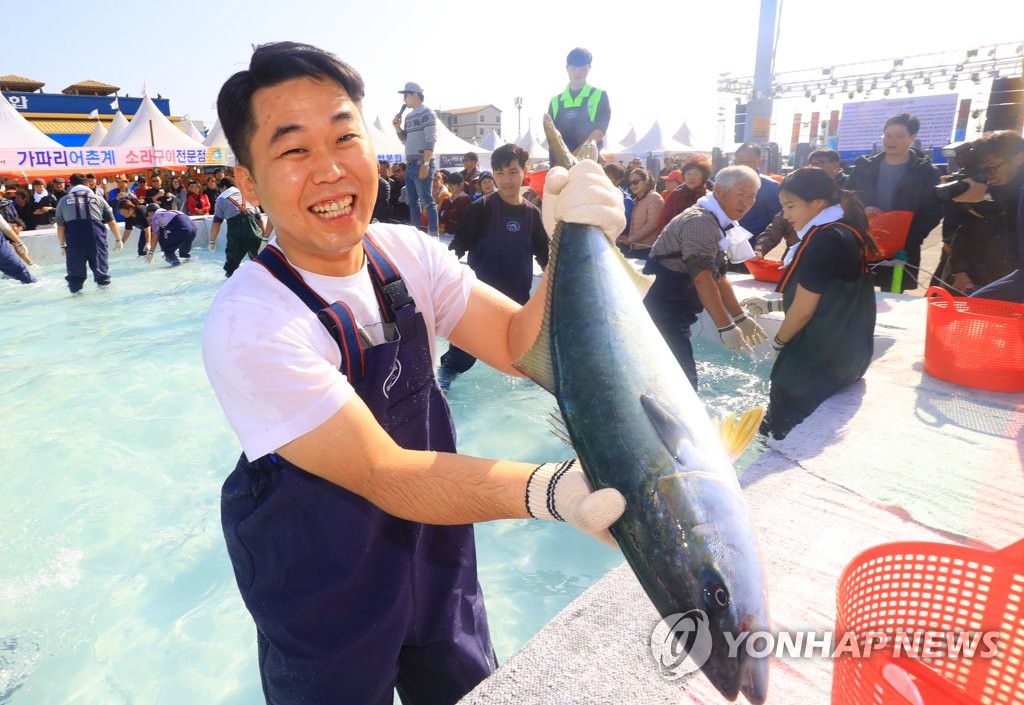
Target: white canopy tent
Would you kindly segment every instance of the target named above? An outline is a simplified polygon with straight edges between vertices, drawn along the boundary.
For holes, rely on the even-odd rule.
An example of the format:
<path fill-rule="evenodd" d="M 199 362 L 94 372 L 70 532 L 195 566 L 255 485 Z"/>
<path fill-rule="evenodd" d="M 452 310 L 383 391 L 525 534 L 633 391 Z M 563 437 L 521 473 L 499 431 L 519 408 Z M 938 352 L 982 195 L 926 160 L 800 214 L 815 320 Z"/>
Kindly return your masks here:
<path fill-rule="evenodd" d="M 109 138 L 103 146 L 148 147 L 202 149 L 205 145 L 184 133 L 163 115 L 148 96 L 144 96 L 140 107 L 126 130 L 113 143 Z"/>
<path fill-rule="evenodd" d="M 710 152 L 711 148 L 698 138 L 694 134 L 685 121 L 684 121 L 678 131 L 673 135 L 673 139 L 680 143 L 692 147 L 691 151 L 698 152 Z"/>
<path fill-rule="evenodd" d="M 393 127 L 389 130 L 384 130 L 380 125 L 380 118 L 378 117 L 373 124 L 369 125 L 367 129 L 378 159 L 384 159 L 392 163 L 404 160 L 405 148 L 395 133 Z"/>
<path fill-rule="evenodd" d="M 549 158 L 549 150 L 532 134 L 532 129 L 530 129 L 515 143 L 524 149 L 530 154 L 530 161 L 547 161 Z"/>
<path fill-rule="evenodd" d="M 496 130 L 492 129 L 483 139 L 479 141 L 479 147 L 492 152 L 498 147 L 507 143 L 505 139 L 498 134 Z"/>
<path fill-rule="evenodd" d="M 9 103 L 6 98 L 0 95 L 0 148 L 34 149 L 39 150 L 60 149 L 61 145 L 43 133 L 34 126 Z"/>
<path fill-rule="evenodd" d="M 88 147 L 96 147 L 101 146 L 108 133 L 108 129 L 98 119 L 92 133 L 83 146 Z"/>
<path fill-rule="evenodd" d="M 116 145 L 119 138 L 129 127 L 129 122 L 122 112 L 118 109 L 115 113 L 115 115 L 107 132 L 106 136 L 101 144 L 103 146 L 111 146 Z"/>
<path fill-rule="evenodd" d="M 627 155 L 634 157 L 644 158 L 649 154 L 655 157 L 660 157 L 666 154 L 689 153 L 697 151 L 693 147 L 681 143 L 670 137 L 658 121 L 655 121 L 649 131 L 641 138 L 617 155 Z"/>
<path fill-rule="evenodd" d="M 490 154 L 492 150 L 471 143 L 458 137 L 439 121 L 436 124 L 436 142 L 434 150 L 434 154 L 441 169 L 452 170 L 460 170 L 463 166 L 463 155 L 467 152 L 473 152 L 478 155 L 480 164 L 479 168 L 483 170 L 490 170 Z"/>
<path fill-rule="evenodd" d="M 234 154 L 229 145 L 223 130 L 218 119 L 208 133 L 206 137 L 203 141 L 204 146 L 220 148 L 224 151 L 225 159 L 225 164 L 232 167 L 237 164 Z"/>
<path fill-rule="evenodd" d="M 206 138 L 199 131 L 191 119 L 184 119 L 178 126 L 185 134 L 198 142 L 203 143 Z"/>

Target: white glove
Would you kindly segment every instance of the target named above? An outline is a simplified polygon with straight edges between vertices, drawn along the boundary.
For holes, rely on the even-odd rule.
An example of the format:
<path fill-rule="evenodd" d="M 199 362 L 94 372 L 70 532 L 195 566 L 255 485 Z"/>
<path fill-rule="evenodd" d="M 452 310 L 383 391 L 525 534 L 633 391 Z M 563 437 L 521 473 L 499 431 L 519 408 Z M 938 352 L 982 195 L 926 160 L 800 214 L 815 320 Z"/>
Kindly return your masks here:
<path fill-rule="evenodd" d="M 208 244 L 208 248 L 210 252 L 216 252 L 216 242 L 213 240 L 209 240 Z"/>
<path fill-rule="evenodd" d="M 549 235 L 554 233 L 557 222 L 566 222 L 598 226 L 613 245 L 626 224 L 622 194 L 610 181 L 596 162 L 584 159 L 568 170 L 561 167 L 553 167 L 548 172 L 545 183 L 542 205 L 542 218 L 544 226 Z"/>
<path fill-rule="evenodd" d="M 144 256 L 144 260 L 146 264 L 151 264 L 153 261 L 154 256 L 153 252 L 151 252 L 147 250 Z"/>
<path fill-rule="evenodd" d="M 738 327 L 747 343 L 753 348 L 759 345 L 767 340 L 767 335 L 763 328 L 755 321 L 745 315 L 741 315 L 734 319 L 734 324 Z"/>
<path fill-rule="evenodd" d="M 773 339 L 771 345 L 771 349 L 767 357 L 768 360 L 774 363 L 785 346 L 785 343 L 781 343 L 777 335 Z"/>
<path fill-rule="evenodd" d="M 739 327 L 734 323 L 718 329 L 722 343 L 729 350 L 733 352 L 743 352 L 752 355 L 753 351 Z"/>
<path fill-rule="evenodd" d="M 114 248 L 114 250 L 119 250 L 123 249 L 124 245 L 123 241 L 118 237 L 115 237 Z"/>
<path fill-rule="evenodd" d="M 574 460 L 557 463 L 545 463 L 537 467 L 530 476 L 526 492 L 526 505 L 528 513 L 534 518 L 564 521 L 612 547 L 618 547 L 607 528 L 620 518 L 625 508 L 625 499 L 617 489 L 609 488 L 593 491 L 584 474 Z"/>
<path fill-rule="evenodd" d="M 743 300 L 740 304 L 747 312 L 751 316 L 761 316 L 771 312 L 780 312 L 784 310 L 783 298 L 778 298 L 768 299 L 761 297 L 752 297 Z"/>

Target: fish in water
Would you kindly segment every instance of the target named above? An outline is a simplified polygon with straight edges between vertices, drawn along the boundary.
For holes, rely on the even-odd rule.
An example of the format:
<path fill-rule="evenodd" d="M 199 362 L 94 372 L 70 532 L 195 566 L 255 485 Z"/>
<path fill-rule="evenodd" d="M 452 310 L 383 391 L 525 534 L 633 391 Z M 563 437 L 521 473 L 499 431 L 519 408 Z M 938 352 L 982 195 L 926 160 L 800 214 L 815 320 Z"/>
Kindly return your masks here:
<path fill-rule="evenodd" d="M 538 339 L 516 364 L 518 368 L 555 396 L 568 437 L 593 488 L 615 487 L 626 497 L 626 511 L 610 529 L 647 595 L 663 617 L 699 610 L 706 615 L 711 643 L 701 647 L 702 672 L 725 697 L 734 701 L 741 691 L 753 705 L 765 702 L 769 662 L 734 647 L 737 636 L 769 629 L 766 583 L 753 525 L 724 441 L 645 309 L 641 297 L 649 285 L 596 226 L 561 222 L 552 238 L 544 319 Z M 723 433 L 733 455 L 738 455 L 756 431 L 763 409 L 749 411 L 738 423 L 725 425 Z M 574 162 L 547 116 L 548 140 L 562 156 L 563 167 Z"/>

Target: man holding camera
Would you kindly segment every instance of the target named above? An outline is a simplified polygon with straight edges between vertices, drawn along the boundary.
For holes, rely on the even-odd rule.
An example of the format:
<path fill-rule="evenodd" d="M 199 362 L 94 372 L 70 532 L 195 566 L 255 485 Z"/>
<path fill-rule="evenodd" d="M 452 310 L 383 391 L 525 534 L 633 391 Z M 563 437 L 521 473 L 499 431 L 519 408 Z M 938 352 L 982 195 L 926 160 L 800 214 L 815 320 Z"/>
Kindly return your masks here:
<path fill-rule="evenodd" d="M 920 265 L 922 243 L 941 219 L 941 207 L 932 190 L 939 182 L 939 173 L 926 156 L 912 147 L 920 127 L 919 119 L 906 113 L 901 113 L 886 121 L 883 131 L 883 150 L 877 154 L 857 159 L 847 188 L 856 191 L 864 205 L 869 219 L 884 211 L 909 211 L 914 213 L 904 249 L 909 267 L 903 276 L 901 291 L 917 288 L 917 273 Z M 882 267 L 875 271 L 875 283 L 885 291 L 890 289 L 892 269 Z"/>
<path fill-rule="evenodd" d="M 960 291 L 973 296 L 1019 302 L 1024 302 L 1024 278 L 1019 269 L 1024 259 L 1024 225 L 1020 203 L 1024 194 L 1024 139 L 1015 131 L 1003 130 L 987 133 L 958 155 L 965 177 L 939 187 L 936 195 L 959 193 L 946 208 L 944 232 L 950 239 L 946 276 L 947 282 Z"/>

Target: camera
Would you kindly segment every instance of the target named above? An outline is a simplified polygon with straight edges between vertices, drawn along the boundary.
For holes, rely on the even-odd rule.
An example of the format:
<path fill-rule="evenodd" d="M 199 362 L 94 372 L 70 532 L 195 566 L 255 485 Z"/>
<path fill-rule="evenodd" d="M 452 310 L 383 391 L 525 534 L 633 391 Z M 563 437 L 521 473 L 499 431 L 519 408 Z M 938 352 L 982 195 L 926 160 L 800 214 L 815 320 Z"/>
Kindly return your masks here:
<path fill-rule="evenodd" d="M 935 187 L 933 192 L 937 199 L 944 202 L 950 201 L 968 191 L 971 186 L 964 180 L 970 178 L 979 183 L 987 183 L 987 172 L 982 165 L 984 157 L 976 142 L 965 142 L 955 147 L 951 158 L 959 168 L 954 172 L 945 177 L 945 182 Z"/>

